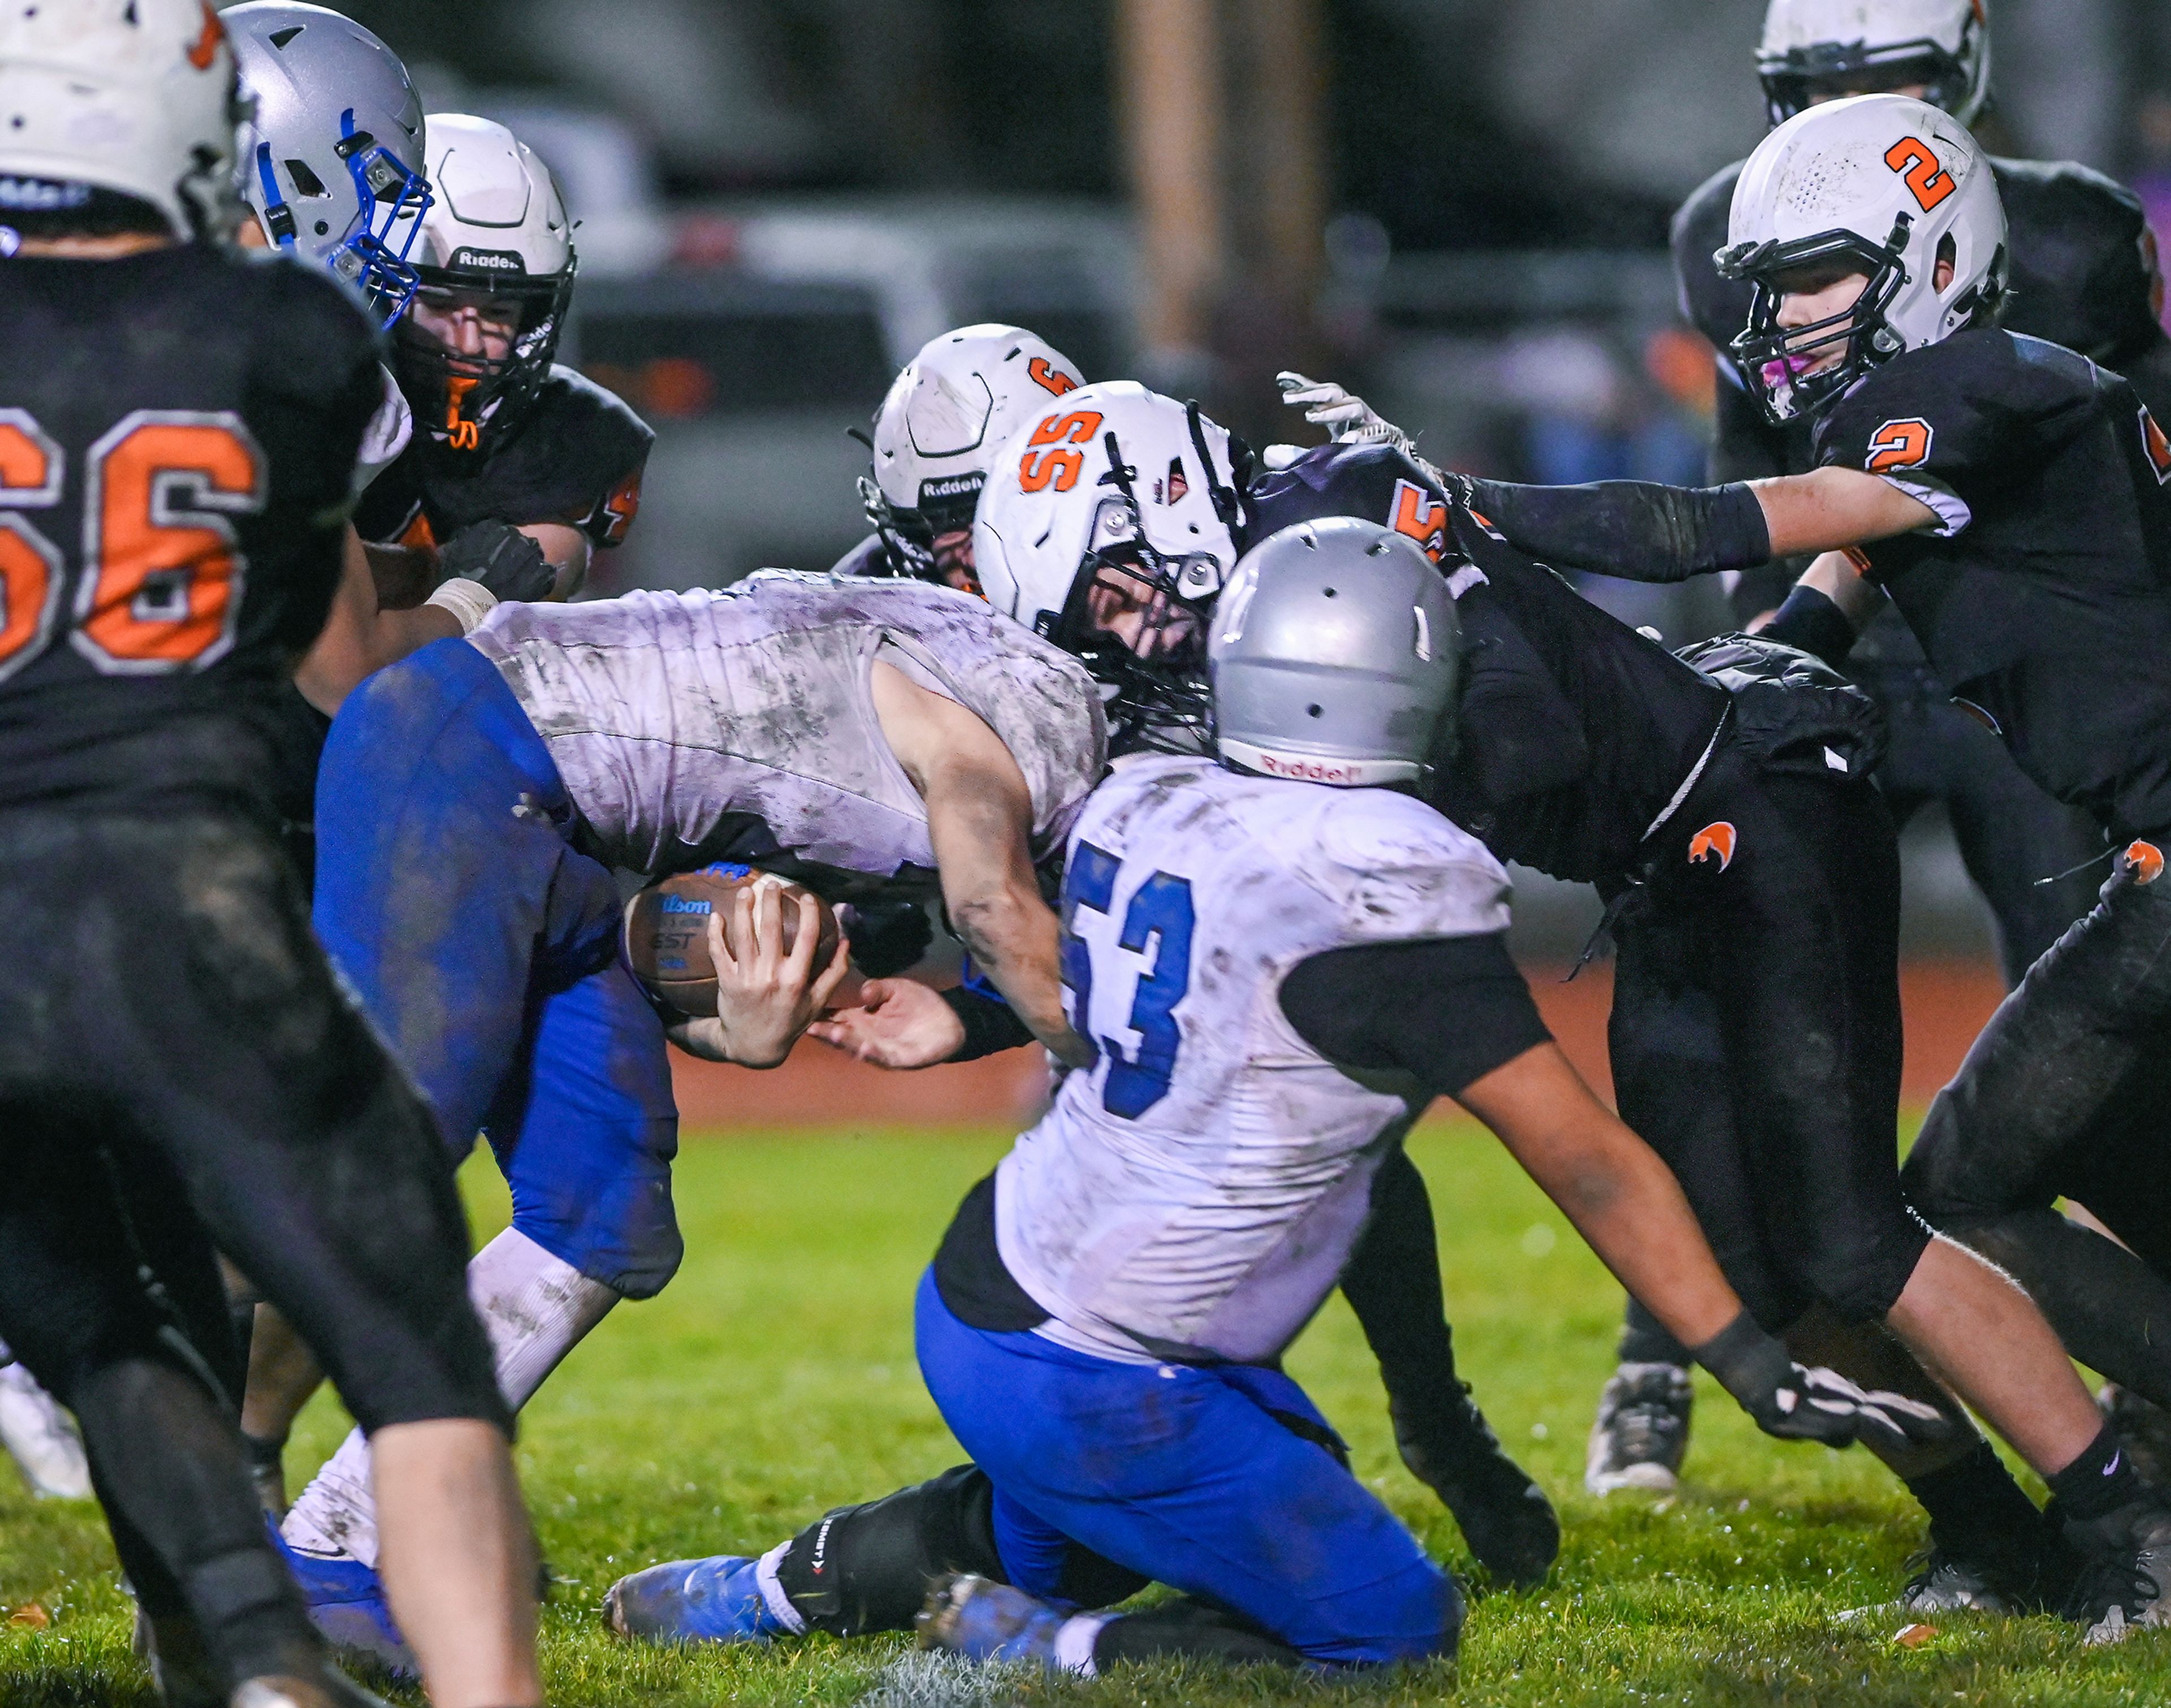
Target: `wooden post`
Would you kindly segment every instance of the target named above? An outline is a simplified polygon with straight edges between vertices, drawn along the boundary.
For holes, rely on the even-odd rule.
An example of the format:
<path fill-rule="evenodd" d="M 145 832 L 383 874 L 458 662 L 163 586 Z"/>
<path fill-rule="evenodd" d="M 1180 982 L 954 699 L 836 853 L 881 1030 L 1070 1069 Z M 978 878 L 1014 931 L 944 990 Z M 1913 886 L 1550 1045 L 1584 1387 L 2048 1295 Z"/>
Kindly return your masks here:
<path fill-rule="evenodd" d="M 1209 318 L 1225 271 L 1225 202 L 1222 166 L 1224 97 L 1216 0 L 1116 0 L 1117 59 L 1129 171 L 1138 211 L 1145 286 L 1140 319 L 1150 369 L 1197 365 L 1209 342 Z"/>
<path fill-rule="evenodd" d="M 1237 81 L 1241 101 L 1238 194 L 1243 215 L 1241 245 L 1266 295 L 1298 315 L 1309 312 L 1319 284 L 1328 195 L 1323 116 L 1326 72 L 1318 0 L 1237 0 L 1243 57 Z"/>

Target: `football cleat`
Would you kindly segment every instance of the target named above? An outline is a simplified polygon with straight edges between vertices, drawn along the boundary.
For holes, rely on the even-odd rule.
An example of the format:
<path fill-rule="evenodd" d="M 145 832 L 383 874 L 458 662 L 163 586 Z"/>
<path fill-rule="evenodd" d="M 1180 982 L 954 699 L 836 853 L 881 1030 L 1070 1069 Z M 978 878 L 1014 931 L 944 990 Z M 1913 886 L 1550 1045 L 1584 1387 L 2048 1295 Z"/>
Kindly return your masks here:
<path fill-rule="evenodd" d="M 620 1638 L 657 1644 L 765 1643 L 776 1636 L 793 1634 L 767 1604 L 757 1578 L 757 1557 L 720 1555 L 662 1563 L 618 1579 L 605 1593 L 604 1614 L 607 1625 Z"/>
<path fill-rule="evenodd" d="M 1660 1363 L 1623 1363 L 1604 1388 L 1588 1444 L 1584 1483 L 1589 1492 L 1601 1497 L 1627 1489 L 1664 1493 L 1675 1490 L 1689 1440 L 1693 1391 L 1686 1369 Z"/>
<path fill-rule="evenodd" d="M 89 1499 L 93 1492 L 84 1449 L 74 1421 L 19 1362 L 0 1366 L 0 1438 L 35 1494 L 40 1498 Z"/>
<path fill-rule="evenodd" d="M 1552 1506 L 1533 1480 L 1504 1453 L 1496 1435 L 1462 1384 L 1447 1405 L 1421 1410 L 1391 1395 L 1390 1412 L 1397 1447 L 1411 1473 L 1433 1490 L 1455 1518 L 1475 1558 L 1495 1580 L 1511 1588 L 1529 1588 L 1542 1582 L 1559 1553 L 1561 1528 Z"/>
<path fill-rule="evenodd" d="M 301 1590 L 311 1624 L 333 1648 L 364 1657 L 403 1681 L 420 1679 L 420 1668 L 393 1618 L 378 1571 L 348 1555 L 326 1555 L 300 1552 L 287 1544 L 274 1525 L 267 1524 L 276 1546 Z"/>
<path fill-rule="evenodd" d="M 2106 1384 L 2097 1395 L 2099 1410 L 2115 1429 L 2136 1475 L 2144 1481 L 2160 1487 L 2171 1483 L 2171 1411 L 2114 1384 Z"/>
<path fill-rule="evenodd" d="M 382 1699 L 359 1687 L 328 1664 L 311 1677 L 267 1676 L 244 1681 L 231 1695 L 230 1708 L 390 1708 Z"/>
<path fill-rule="evenodd" d="M 2063 1616 L 2086 1627 L 2085 1641 L 2091 1646 L 2120 1641 L 2137 1628 L 2171 1624 L 2171 1609 L 2162 1586 L 2171 1582 L 2171 1505 L 2154 1491 L 2096 1521 L 2065 1523 L 2063 1535 L 2081 1559 L 2061 1610 Z"/>
<path fill-rule="evenodd" d="M 1034 1663 L 1053 1671 L 1059 1668 L 1056 1640 L 1066 1620 L 1066 1614 L 1021 1590 L 974 1574 L 958 1574 L 936 1584 L 915 1621 L 921 1647 L 952 1653 L 975 1662 Z"/>

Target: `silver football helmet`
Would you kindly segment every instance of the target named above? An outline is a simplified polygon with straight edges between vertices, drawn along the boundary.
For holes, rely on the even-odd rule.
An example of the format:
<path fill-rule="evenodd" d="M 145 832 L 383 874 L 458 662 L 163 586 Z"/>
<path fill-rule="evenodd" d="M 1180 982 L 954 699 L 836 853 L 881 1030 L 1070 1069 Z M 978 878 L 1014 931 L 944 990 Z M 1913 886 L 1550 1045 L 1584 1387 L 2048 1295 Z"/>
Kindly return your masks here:
<path fill-rule="evenodd" d="M 1415 540 L 1370 521 L 1343 517 L 1297 523 L 1270 536 L 1245 554 L 1219 600 L 1208 641 L 1214 740 L 1225 762 L 1265 775 L 1349 788 L 1420 781 L 1449 747 L 1461 672 L 1459 628 L 1454 602 L 1442 577 Z"/>
<path fill-rule="evenodd" d="M 288 0 L 250 0 L 221 14 L 233 47 L 242 90 L 255 110 L 238 138 L 243 193 L 273 244 L 316 261 L 356 284 L 386 325 L 398 320 L 411 300 L 418 281 L 406 255 L 432 195 L 425 174 L 426 118 L 403 64 L 374 34 L 335 11 Z"/>

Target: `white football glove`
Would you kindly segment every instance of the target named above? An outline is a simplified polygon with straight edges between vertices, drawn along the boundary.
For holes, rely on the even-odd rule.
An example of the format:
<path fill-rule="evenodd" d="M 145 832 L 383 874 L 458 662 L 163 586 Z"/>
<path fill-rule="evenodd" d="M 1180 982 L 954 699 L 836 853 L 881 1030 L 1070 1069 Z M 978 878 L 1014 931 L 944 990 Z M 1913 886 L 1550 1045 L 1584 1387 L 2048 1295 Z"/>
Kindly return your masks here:
<path fill-rule="evenodd" d="M 1306 421 L 1326 429 L 1335 444 L 1386 444 L 1402 453 L 1437 483 L 1444 479 L 1442 472 L 1418 452 L 1414 441 L 1403 429 L 1383 418 L 1364 400 L 1337 383 L 1316 381 L 1292 371 L 1283 371 L 1276 376 L 1285 405 L 1304 409 Z"/>

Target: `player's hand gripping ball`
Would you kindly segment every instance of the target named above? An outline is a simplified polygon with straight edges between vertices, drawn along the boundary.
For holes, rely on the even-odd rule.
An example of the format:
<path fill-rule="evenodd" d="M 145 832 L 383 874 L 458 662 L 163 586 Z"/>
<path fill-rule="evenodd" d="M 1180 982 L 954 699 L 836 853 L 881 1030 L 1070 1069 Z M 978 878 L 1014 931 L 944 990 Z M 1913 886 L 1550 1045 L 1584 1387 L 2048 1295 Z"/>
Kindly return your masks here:
<path fill-rule="evenodd" d="M 691 1019 L 716 1015 L 717 983 L 707 931 L 711 917 L 738 890 L 750 886 L 775 886 L 778 891 L 785 955 L 796 945 L 799 917 L 798 897 L 812 893 L 793 881 L 746 865 L 721 863 L 661 881 L 642 890 L 626 907 L 624 942 L 627 961 L 636 977 L 659 1002 Z M 815 897 L 820 924 L 812 966 L 817 973 L 829 963 L 839 939 L 839 921 L 829 904 Z"/>

